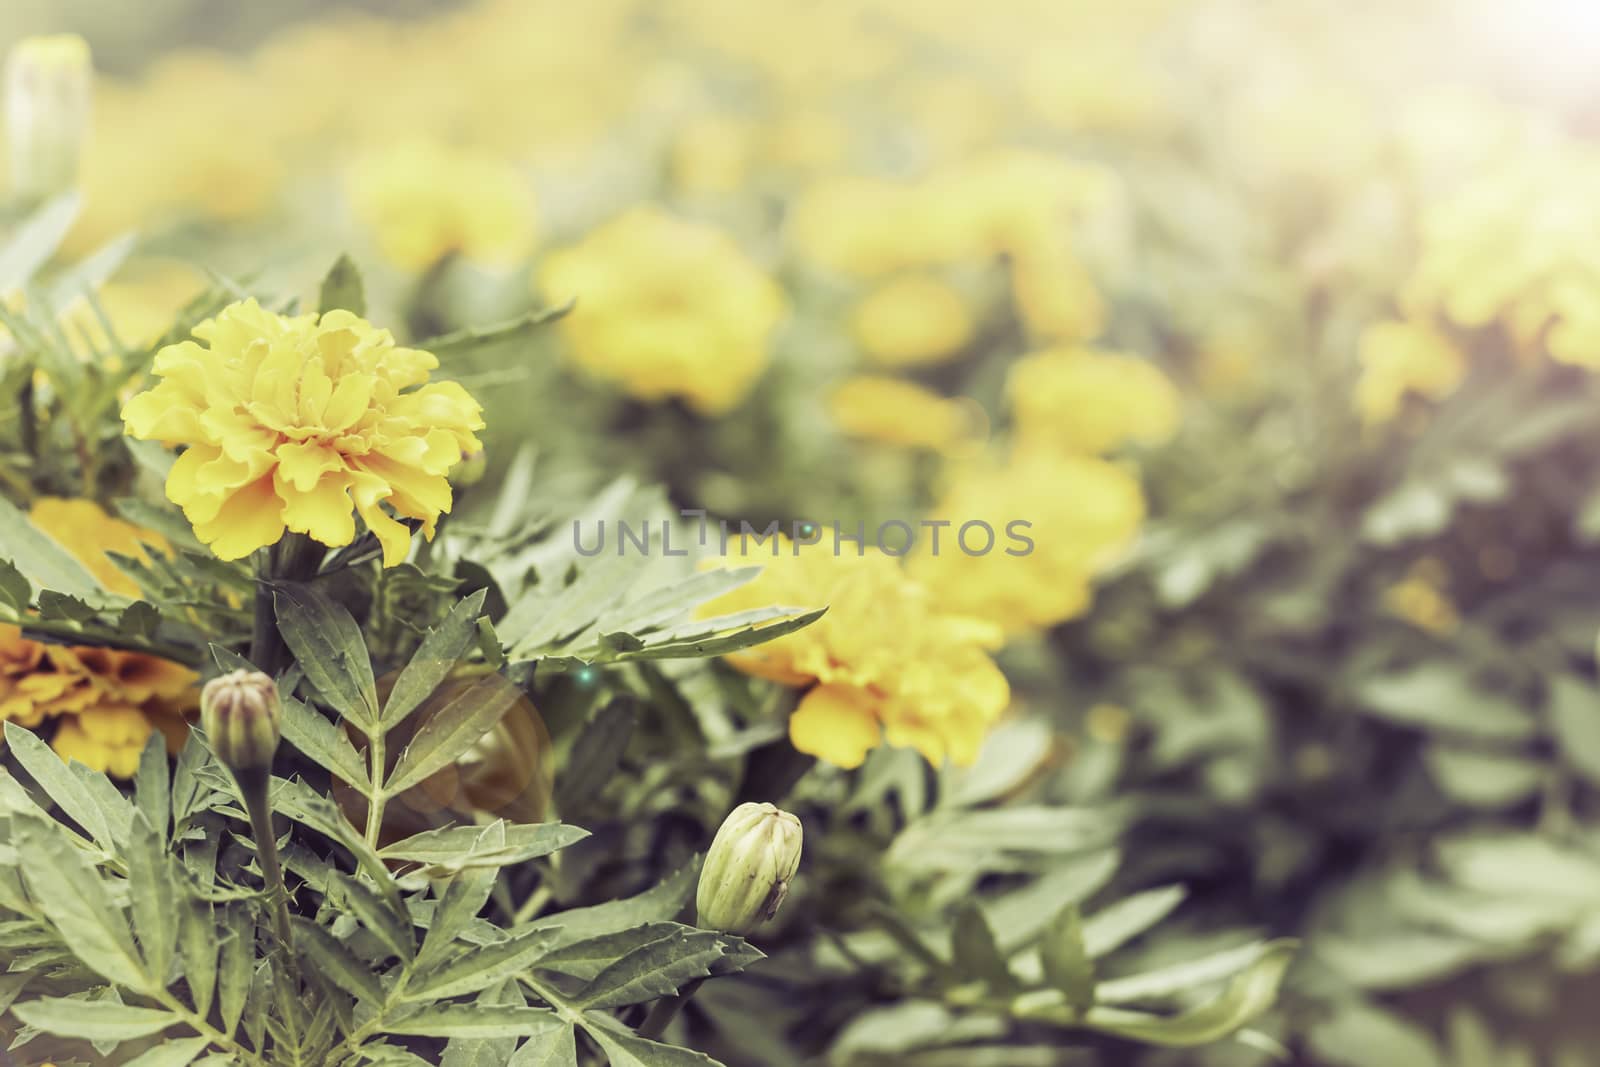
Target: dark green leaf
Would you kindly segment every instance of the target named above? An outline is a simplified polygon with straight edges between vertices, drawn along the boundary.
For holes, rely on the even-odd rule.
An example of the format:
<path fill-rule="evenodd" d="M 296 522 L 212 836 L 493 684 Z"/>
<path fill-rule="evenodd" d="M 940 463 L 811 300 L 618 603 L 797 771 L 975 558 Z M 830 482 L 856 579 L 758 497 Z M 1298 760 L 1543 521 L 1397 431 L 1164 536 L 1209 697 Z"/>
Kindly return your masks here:
<path fill-rule="evenodd" d="M 347 611 L 313 586 L 286 582 L 274 588 L 274 608 L 281 633 L 313 687 L 340 713 L 370 733 L 378 721 L 378 699 L 371 664 L 359 627 Z"/>
<path fill-rule="evenodd" d="M 322 282 L 319 297 L 319 312 L 324 313 L 340 309 L 349 311 L 358 316 L 366 315 L 366 305 L 363 281 L 359 270 L 348 254 L 341 254 L 332 266 Z"/>
<path fill-rule="evenodd" d="M 1095 1001 L 1095 969 L 1087 953 L 1080 912 L 1074 903 L 1063 908 L 1047 929 L 1041 942 L 1041 956 L 1046 979 L 1065 994 L 1070 1005 L 1080 1011 L 1089 1008 Z"/>
<path fill-rule="evenodd" d="M 403 792 L 457 761 L 477 744 L 523 696 L 521 689 L 498 673 L 481 677 L 458 691 L 424 723 L 403 751 L 383 789 L 391 796 Z"/>
<path fill-rule="evenodd" d="M 396 680 L 383 709 L 382 716 L 385 727 L 390 729 L 423 703 L 462 661 L 475 640 L 477 620 L 482 611 L 487 591 L 481 589 L 457 603 L 440 625 L 429 632 Z"/>

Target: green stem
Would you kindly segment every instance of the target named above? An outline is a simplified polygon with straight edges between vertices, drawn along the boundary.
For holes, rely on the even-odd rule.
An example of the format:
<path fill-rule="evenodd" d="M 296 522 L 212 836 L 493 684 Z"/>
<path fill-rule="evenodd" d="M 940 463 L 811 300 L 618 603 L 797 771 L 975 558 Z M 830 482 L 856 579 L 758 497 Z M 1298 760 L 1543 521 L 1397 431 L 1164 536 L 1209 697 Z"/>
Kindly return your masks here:
<path fill-rule="evenodd" d="M 377 849 L 387 797 L 385 791 L 386 758 L 383 727 L 379 723 L 368 736 L 370 767 L 370 778 L 372 786 L 365 828 L 365 838 L 368 845 Z"/>
<path fill-rule="evenodd" d="M 269 795 L 269 774 L 264 770 L 250 772 L 234 772 L 250 821 L 264 880 L 272 907 L 274 931 L 282 949 L 293 959 L 293 942 L 287 893 L 271 821 L 271 811 Z"/>
<path fill-rule="evenodd" d="M 705 982 L 704 977 L 687 982 L 676 995 L 658 1000 L 653 1006 L 643 1022 L 637 1029 L 638 1035 L 651 1039 L 659 1038 L 671 1022 Z"/>

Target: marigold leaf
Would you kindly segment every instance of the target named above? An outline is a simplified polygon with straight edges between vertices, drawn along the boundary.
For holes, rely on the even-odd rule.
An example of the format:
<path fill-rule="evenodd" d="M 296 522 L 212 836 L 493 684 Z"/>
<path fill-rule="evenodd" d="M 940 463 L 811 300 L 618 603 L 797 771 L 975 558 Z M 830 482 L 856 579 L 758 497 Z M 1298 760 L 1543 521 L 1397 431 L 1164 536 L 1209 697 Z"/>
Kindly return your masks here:
<path fill-rule="evenodd" d="M 504 676 L 489 673 L 464 687 L 428 719 L 406 746 L 383 788 L 391 796 L 413 787 L 465 755 L 523 696 L 521 690 Z"/>
<path fill-rule="evenodd" d="M 480 589 L 455 605 L 440 625 L 429 632 L 396 680 L 382 711 L 384 728 L 392 728 L 423 703 L 461 662 L 477 636 L 477 619 L 482 612 L 487 590 Z"/>
<path fill-rule="evenodd" d="M 324 313 L 334 310 L 347 310 L 358 316 L 366 315 L 366 303 L 363 280 L 359 269 L 348 254 L 341 254 L 331 267 L 321 284 L 319 295 L 319 312 Z"/>
<path fill-rule="evenodd" d="M 385 1023 L 384 1031 L 392 1034 L 440 1037 L 478 1037 L 482 1038 L 538 1036 L 569 1025 L 548 1009 L 514 1005 L 490 1006 L 475 1004 L 427 1008 L 401 1020 Z"/>
<path fill-rule="evenodd" d="M 118 1041 L 149 1036 L 163 1031 L 181 1022 L 181 1017 L 167 1010 L 126 1005 L 115 1000 L 96 1000 L 62 997 L 46 997 L 14 1004 L 10 1011 L 26 1024 L 54 1035 L 97 1041 Z"/>
<path fill-rule="evenodd" d="M 366 964 L 354 957 L 347 948 L 325 929 L 312 921 L 296 916 L 294 920 L 294 936 L 297 950 L 322 974 L 358 999 L 374 1006 L 379 1005 L 384 1001 L 383 989 L 377 977 Z"/>
<path fill-rule="evenodd" d="M 346 610 L 314 586 L 286 582 L 274 588 L 274 608 L 280 631 L 308 680 L 338 712 L 369 733 L 378 723 L 378 697 L 371 664 L 359 626 Z"/>

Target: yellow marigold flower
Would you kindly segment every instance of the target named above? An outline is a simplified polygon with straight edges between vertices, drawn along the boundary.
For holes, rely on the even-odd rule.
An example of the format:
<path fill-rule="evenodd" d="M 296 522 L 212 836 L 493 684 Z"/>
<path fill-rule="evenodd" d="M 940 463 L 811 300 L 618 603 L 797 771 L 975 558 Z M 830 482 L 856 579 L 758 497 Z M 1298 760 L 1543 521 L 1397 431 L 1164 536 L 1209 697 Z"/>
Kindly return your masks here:
<path fill-rule="evenodd" d="M 1027 445 L 1043 445 L 1075 452 L 1103 454 L 1130 442 L 1155 446 L 1168 441 L 1177 430 L 1180 419 L 1180 396 L 1170 380 L 1150 361 L 1122 354 L 1085 349 L 1050 349 L 1021 358 L 1010 368 L 1006 388 L 1019 439 Z"/>
<path fill-rule="evenodd" d="M 888 444 L 941 452 L 972 440 L 979 420 L 975 418 L 975 403 L 949 399 L 904 379 L 876 376 L 857 376 L 840 383 L 828 396 L 829 412 L 837 426 L 849 436 Z"/>
<path fill-rule="evenodd" d="M 24 637 L 17 626 L 0 624 L 0 717 L 34 729 L 54 720 L 53 748 L 65 759 L 75 759 L 89 767 L 120 777 L 132 776 L 145 743 L 154 730 L 161 730 L 170 751 L 180 748 L 188 729 L 184 716 L 193 713 L 198 704 L 197 674 L 182 665 L 146 654 L 88 646 L 46 645 Z"/>
<path fill-rule="evenodd" d="M 1019 316 L 1031 337 L 1062 342 L 1082 342 L 1091 340 L 1104 332 L 1107 313 L 1105 300 L 1090 272 L 1062 241 L 1018 251 L 1011 260 L 1011 276 L 1013 299 Z"/>
<path fill-rule="evenodd" d="M 290 317 L 267 312 L 252 299 L 228 306 L 193 332 L 207 346 L 188 340 L 160 350 L 152 369 L 163 381 L 128 401 L 121 413 L 130 436 L 188 447 L 175 461 L 166 483 L 167 495 L 184 510 L 198 537 L 222 559 L 234 560 L 278 541 L 287 527 L 332 547 L 347 544 L 356 536 L 351 502 L 382 545 L 385 567 L 401 563 L 410 547 L 410 530 L 382 508 L 417 521 L 430 539 L 439 515 L 450 510 L 452 498 L 446 475 L 466 454 L 482 447 L 473 432 L 483 427 L 480 405 L 456 382 L 427 382 L 438 363 L 433 354 L 396 345 L 391 334 L 344 310 Z"/>
<path fill-rule="evenodd" d="M 916 261 L 906 246 L 911 236 L 905 224 L 909 192 L 905 185 L 877 178 L 836 176 L 821 179 L 805 189 L 790 207 L 787 223 L 787 237 L 801 258 L 825 269 L 863 278 L 886 274 Z"/>
<path fill-rule="evenodd" d="M 372 230 L 385 257 L 406 270 L 425 270 L 452 253 L 497 266 L 516 262 L 532 247 L 537 229 L 532 192 L 527 182 L 511 164 L 491 156 L 414 139 L 359 160 L 349 175 L 348 188 L 357 216 Z"/>
<path fill-rule="evenodd" d="M 879 742 L 913 747 L 932 763 L 971 764 L 987 732 L 1009 704 L 1009 685 L 988 654 L 1001 640 L 997 627 L 938 611 L 923 586 L 906 575 L 898 560 L 869 547 L 860 555 L 847 539 L 836 555 L 832 531 L 823 531 L 819 542 L 799 546 L 778 538 L 774 557 L 754 547 L 750 559 L 733 559 L 729 563 L 762 563 L 762 575 L 704 608 L 709 615 L 783 603 L 828 605 L 828 613 L 801 631 L 726 657 L 740 671 L 788 685 L 809 687 L 790 719 L 789 733 L 795 748 L 841 767 L 856 767 Z"/>
<path fill-rule="evenodd" d="M 909 573 L 931 589 L 936 602 L 944 610 L 993 622 L 1012 634 L 1065 622 L 1085 612 L 1092 600 L 1092 581 L 1132 545 L 1146 512 L 1138 479 L 1122 466 L 1091 457 L 1040 450 L 1019 452 L 1002 464 L 976 463 L 958 472 L 930 516 L 951 523 L 937 552 L 927 540 L 909 561 Z M 990 546 L 986 529 L 993 531 L 994 543 Z"/>
<path fill-rule="evenodd" d="M 1426 323 L 1410 321 L 1386 321 L 1370 325 L 1364 330 L 1359 343 L 1359 357 L 1363 370 L 1356 389 L 1356 406 L 1369 424 L 1386 423 L 1398 414 L 1405 395 L 1414 393 L 1436 401 L 1448 396 L 1459 386 L 1466 372 L 1465 356 L 1446 336 Z"/>
<path fill-rule="evenodd" d="M 975 328 L 972 314 L 963 295 L 947 283 L 928 275 L 914 274 L 893 279 L 872 290 L 853 310 L 850 322 L 854 339 L 869 361 L 883 367 L 905 367 L 940 363 L 958 353 L 972 338 Z"/>
<path fill-rule="evenodd" d="M 162 553 L 168 553 L 171 547 L 161 535 L 108 515 L 91 500 L 42 497 L 35 501 L 29 510 L 29 520 L 74 556 L 105 589 L 124 596 L 137 597 L 141 593 L 138 584 L 115 565 L 106 553 L 111 552 L 149 562 L 148 547 Z"/>
<path fill-rule="evenodd" d="M 771 337 L 787 309 L 783 293 L 770 276 L 743 254 L 726 233 L 641 205 L 598 228 L 580 243 L 550 255 L 540 273 L 541 286 L 551 300 L 577 299 L 576 308 L 559 322 L 575 362 L 594 376 L 617 384 L 633 396 L 653 402 L 678 396 L 703 415 L 720 415 L 738 405 L 765 369 Z"/>
<path fill-rule="evenodd" d="M 1436 312 L 1455 325 L 1474 329 L 1501 322 L 1526 351 L 1543 347 L 1555 360 L 1600 370 L 1600 296 L 1595 295 L 1595 249 L 1600 240 L 1600 210 L 1592 193 L 1600 179 L 1600 151 L 1590 146 L 1561 142 L 1516 153 L 1477 174 L 1453 194 L 1428 205 L 1422 219 L 1422 253 L 1405 290 L 1405 304 L 1413 313 Z"/>

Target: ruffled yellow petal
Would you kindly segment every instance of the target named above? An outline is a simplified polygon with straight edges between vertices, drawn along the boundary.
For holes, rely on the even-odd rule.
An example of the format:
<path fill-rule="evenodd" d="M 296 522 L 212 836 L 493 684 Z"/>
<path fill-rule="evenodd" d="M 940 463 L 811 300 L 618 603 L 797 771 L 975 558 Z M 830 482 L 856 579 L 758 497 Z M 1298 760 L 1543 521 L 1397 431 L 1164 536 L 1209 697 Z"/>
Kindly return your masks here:
<path fill-rule="evenodd" d="M 818 686 L 805 695 L 789 720 L 789 738 L 796 749 L 842 768 L 855 768 L 863 762 L 867 753 L 879 743 L 880 733 L 871 698 L 861 690 L 843 686 Z"/>

